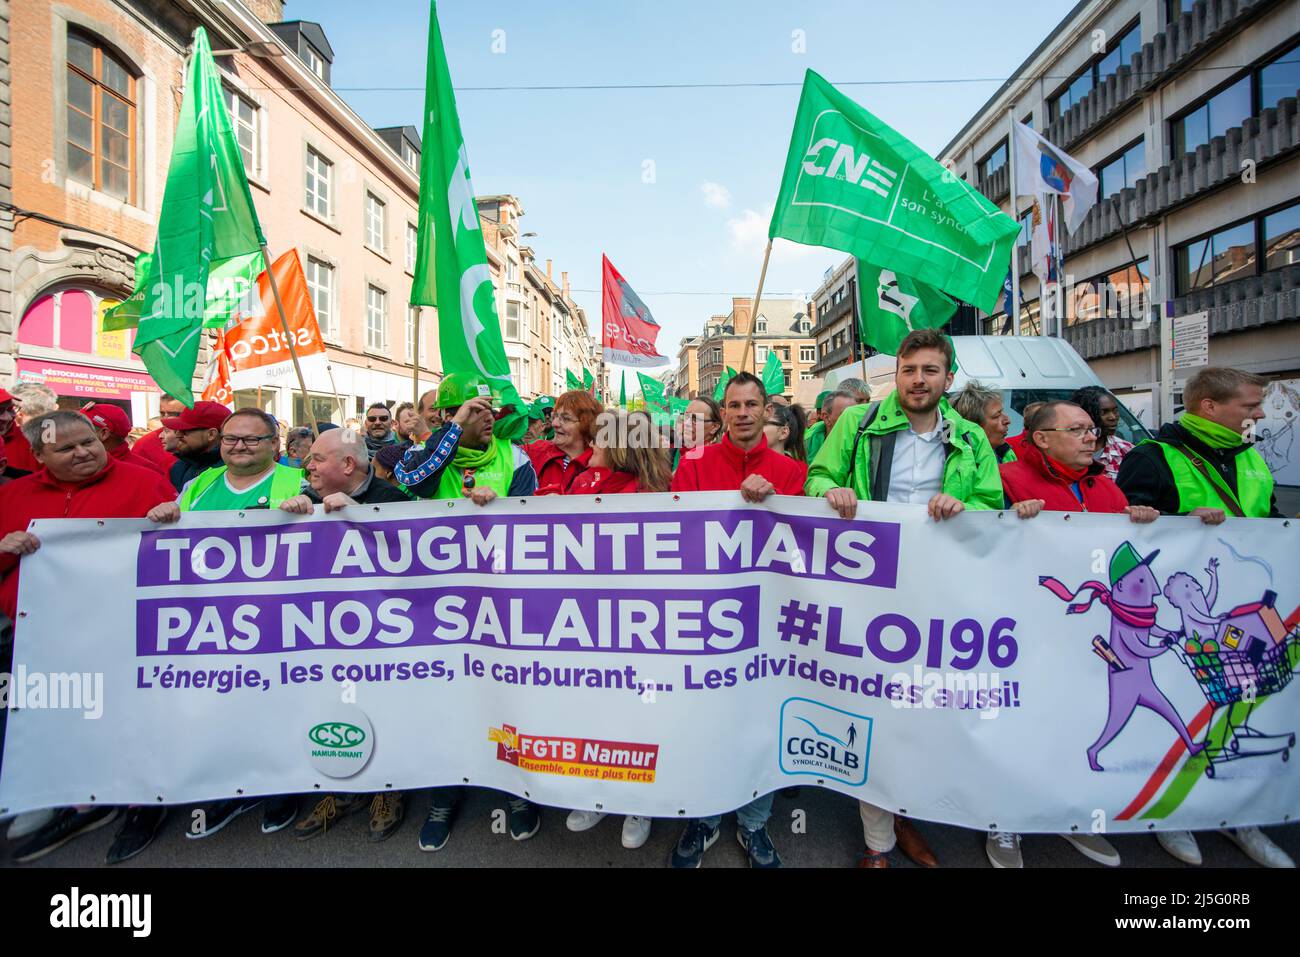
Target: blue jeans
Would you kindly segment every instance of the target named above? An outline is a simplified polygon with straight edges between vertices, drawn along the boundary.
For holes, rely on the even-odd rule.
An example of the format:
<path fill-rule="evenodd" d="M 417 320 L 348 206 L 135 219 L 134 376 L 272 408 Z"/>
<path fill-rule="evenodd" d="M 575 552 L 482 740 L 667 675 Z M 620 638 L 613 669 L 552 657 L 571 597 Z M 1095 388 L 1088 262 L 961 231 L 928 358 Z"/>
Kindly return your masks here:
<path fill-rule="evenodd" d="M 764 826 L 770 817 L 774 798 L 774 792 L 759 797 L 747 803 L 736 811 L 738 823 L 747 830 L 752 831 Z M 700 819 L 711 828 L 717 828 L 721 821 L 721 814 Z"/>

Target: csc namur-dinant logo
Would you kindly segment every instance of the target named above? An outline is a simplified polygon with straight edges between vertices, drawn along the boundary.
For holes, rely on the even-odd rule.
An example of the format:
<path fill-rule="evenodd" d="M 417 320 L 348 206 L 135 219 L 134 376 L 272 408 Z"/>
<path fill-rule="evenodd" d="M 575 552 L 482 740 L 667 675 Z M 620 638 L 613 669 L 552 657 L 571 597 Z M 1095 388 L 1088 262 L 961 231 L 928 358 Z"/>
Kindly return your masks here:
<path fill-rule="evenodd" d="M 860 785 L 866 782 L 873 719 L 807 699 L 797 697 L 788 699 L 782 705 L 780 717 L 780 767 L 784 774 L 813 776 L 832 779 L 851 785 Z"/>
<path fill-rule="evenodd" d="M 311 725 L 306 732 L 308 755 L 313 766 L 323 774 L 336 778 L 346 778 L 356 775 L 368 764 L 374 748 L 374 732 L 367 717 L 358 707 L 346 707 L 346 713 L 331 713 L 328 719 Z"/>

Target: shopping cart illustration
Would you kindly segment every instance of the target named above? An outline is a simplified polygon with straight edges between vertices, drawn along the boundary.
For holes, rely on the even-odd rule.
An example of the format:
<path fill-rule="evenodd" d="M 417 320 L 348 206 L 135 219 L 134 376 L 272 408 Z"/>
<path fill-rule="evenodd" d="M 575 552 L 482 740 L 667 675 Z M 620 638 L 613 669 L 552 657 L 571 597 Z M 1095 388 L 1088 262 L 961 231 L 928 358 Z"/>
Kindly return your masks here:
<path fill-rule="evenodd" d="M 1207 726 L 1205 739 L 1206 775 L 1214 779 L 1216 765 L 1245 758 L 1281 754 L 1282 761 L 1288 761 L 1296 740 L 1295 732 L 1265 733 L 1252 727 L 1249 722 L 1262 698 L 1278 693 L 1289 684 L 1300 662 L 1300 627 L 1288 633 L 1283 641 L 1272 643 L 1266 649 L 1255 643 L 1248 652 L 1228 648 L 1207 652 L 1187 652 L 1179 639 L 1186 638 L 1180 633 L 1170 647 L 1192 674 L 1215 711 L 1220 707 L 1228 708 L 1222 734 L 1217 742 L 1212 740 L 1213 714 Z M 1237 723 L 1233 721 L 1234 705 L 1246 704 L 1246 713 Z"/>

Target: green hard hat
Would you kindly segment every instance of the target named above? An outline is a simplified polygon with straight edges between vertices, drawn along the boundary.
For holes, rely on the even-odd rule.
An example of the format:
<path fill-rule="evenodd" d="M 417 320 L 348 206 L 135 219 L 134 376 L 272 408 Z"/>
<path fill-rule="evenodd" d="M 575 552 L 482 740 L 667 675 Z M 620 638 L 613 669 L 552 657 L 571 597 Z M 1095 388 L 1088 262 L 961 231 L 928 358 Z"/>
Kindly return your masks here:
<path fill-rule="evenodd" d="M 1143 559 L 1131 543 L 1126 541 L 1116 550 L 1111 559 L 1109 569 L 1110 582 L 1112 586 L 1130 572 L 1141 565 L 1148 565 L 1160 554 L 1158 549 Z"/>
<path fill-rule="evenodd" d="M 537 398 L 534 404 L 539 411 L 549 408 L 553 408 L 556 401 L 554 397 L 547 395 L 542 395 Z"/>
<path fill-rule="evenodd" d="M 821 410 L 825 402 L 832 394 L 832 390 L 824 390 L 818 394 L 815 404 L 816 409 Z"/>
<path fill-rule="evenodd" d="M 531 420 L 544 420 L 545 416 L 542 407 L 540 399 L 526 405 L 525 409 L 527 417 Z"/>
<path fill-rule="evenodd" d="M 434 407 L 440 409 L 457 407 L 469 400 L 480 397 L 490 397 L 496 394 L 488 380 L 477 373 L 452 372 L 446 375 L 439 385 Z"/>

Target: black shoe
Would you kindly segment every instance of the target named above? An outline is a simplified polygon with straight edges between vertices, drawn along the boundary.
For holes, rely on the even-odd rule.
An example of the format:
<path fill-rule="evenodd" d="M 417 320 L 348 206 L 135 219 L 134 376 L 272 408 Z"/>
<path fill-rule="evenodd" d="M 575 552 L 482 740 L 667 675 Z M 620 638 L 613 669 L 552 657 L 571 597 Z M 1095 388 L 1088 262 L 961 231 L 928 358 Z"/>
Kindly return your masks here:
<path fill-rule="evenodd" d="M 261 799 L 233 799 L 214 802 L 200 807 L 199 812 L 202 816 L 197 819 L 200 826 L 199 830 L 188 829 L 185 836 L 189 839 L 200 839 L 212 836 L 237 817 L 246 812 L 254 809 L 262 803 Z"/>
<path fill-rule="evenodd" d="M 446 787 L 433 789 L 431 793 L 431 804 L 428 816 L 418 835 L 418 846 L 421 851 L 434 852 L 442 849 L 449 839 L 459 800 L 459 793 Z"/>
<path fill-rule="evenodd" d="M 528 840 L 536 834 L 540 827 L 540 812 L 536 805 L 525 799 L 512 797 L 508 800 L 509 812 L 509 830 L 511 838 L 516 841 Z"/>
<path fill-rule="evenodd" d="M 280 795 L 267 799 L 261 825 L 261 832 L 267 834 L 279 831 L 291 825 L 295 821 L 299 802 L 297 795 Z"/>
<path fill-rule="evenodd" d="M 139 854 L 152 843 L 166 815 L 166 809 L 162 807 L 146 806 L 129 808 L 124 822 L 107 853 L 105 861 L 108 865 L 118 864 Z"/>
<path fill-rule="evenodd" d="M 110 823 L 117 818 L 121 808 L 117 806 L 99 806 L 80 812 L 72 808 L 60 809 L 53 819 L 16 850 L 13 859 L 15 863 L 27 863 L 45 856 L 77 837 Z"/>

